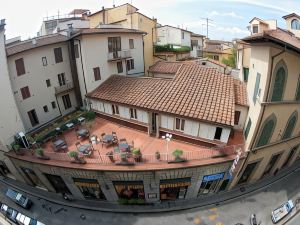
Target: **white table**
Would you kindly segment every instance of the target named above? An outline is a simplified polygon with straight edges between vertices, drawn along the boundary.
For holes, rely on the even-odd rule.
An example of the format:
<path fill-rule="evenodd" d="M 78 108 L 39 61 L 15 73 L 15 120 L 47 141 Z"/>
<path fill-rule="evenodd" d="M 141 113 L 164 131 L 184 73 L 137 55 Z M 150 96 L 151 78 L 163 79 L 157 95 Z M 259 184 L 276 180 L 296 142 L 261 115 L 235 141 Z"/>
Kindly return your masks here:
<path fill-rule="evenodd" d="M 85 118 L 83 117 L 79 117 L 77 120 L 81 123 L 85 121 Z"/>
<path fill-rule="evenodd" d="M 69 130 L 70 129 L 74 127 L 74 123 L 67 123 L 66 126 Z"/>

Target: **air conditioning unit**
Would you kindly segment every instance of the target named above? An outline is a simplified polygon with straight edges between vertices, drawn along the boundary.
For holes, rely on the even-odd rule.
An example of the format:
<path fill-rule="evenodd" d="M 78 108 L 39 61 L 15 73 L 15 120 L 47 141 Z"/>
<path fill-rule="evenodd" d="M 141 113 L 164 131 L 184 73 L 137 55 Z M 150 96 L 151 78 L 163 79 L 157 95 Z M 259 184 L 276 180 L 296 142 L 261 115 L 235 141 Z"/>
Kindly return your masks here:
<path fill-rule="evenodd" d="M 19 140 L 19 143 L 23 146 L 21 147 L 28 148 L 29 148 L 29 143 L 24 133 L 22 132 L 18 132 L 16 135 L 17 140 Z"/>

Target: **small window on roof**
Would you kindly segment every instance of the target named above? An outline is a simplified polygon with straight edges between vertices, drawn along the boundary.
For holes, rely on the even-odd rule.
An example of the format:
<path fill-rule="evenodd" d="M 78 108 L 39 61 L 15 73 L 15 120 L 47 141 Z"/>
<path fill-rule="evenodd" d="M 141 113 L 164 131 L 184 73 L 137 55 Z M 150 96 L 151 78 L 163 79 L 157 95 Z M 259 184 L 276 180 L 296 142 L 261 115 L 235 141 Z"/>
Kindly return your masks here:
<path fill-rule="evenodd" d="M 253 25 L 252 32 L 253 33 L 258 33 L 258 25 Z"/>
<path fill-rule="evenodd" d="M 293 19 L 291 22 L 291 28 L 296 30 L 300 30 L 300 23 L 297 19 Z"/>

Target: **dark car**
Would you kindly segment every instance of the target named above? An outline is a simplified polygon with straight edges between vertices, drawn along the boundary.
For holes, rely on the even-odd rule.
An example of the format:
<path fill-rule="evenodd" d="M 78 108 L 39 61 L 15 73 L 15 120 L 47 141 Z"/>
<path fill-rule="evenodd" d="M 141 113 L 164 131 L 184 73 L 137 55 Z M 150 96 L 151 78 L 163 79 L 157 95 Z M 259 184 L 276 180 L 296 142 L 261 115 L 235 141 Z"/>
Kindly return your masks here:
<path fill-rule="evenodd" d="M 20 193 L 11 189 L 8 189 L 6 193 L 7 198 L 8 197 L 16 203 L 22 207 L 26 209 L 29 209 L 32 205 L 32 201 L 28 198 Z"/>
<path fill-rule="evenodd" d="M 17 222 L 16 218 L 18 213 L 18 211 L 14 210 L 16 209 L 11 208 L 8 206 L 4 204 L 2 204 L 1 207 L 1 212 L 10 220 L 16 223 Z"/>

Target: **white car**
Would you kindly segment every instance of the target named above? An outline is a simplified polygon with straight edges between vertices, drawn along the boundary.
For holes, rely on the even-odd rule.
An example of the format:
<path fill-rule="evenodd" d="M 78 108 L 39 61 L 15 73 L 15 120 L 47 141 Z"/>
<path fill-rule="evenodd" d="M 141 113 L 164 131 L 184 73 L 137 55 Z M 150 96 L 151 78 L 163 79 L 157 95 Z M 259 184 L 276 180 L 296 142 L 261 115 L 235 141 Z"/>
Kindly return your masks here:
<path fill-rule="evenodd" d="M 18 224 L 21 225 L 46 225 L 40 222 L 35 219 L 33 219 L 21 213 L 18 213 L 16 219 Z"/>
<path fill-rule="evenodd" d="M 282 219 L 291 212 L 294 207 L 294 204 L 292 200 L 288 200 L 290 201 L 286 202 L 279 207 L 272 211 L 272 217 L 271 215 L 273 223 L 276 223 Z"/>

